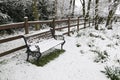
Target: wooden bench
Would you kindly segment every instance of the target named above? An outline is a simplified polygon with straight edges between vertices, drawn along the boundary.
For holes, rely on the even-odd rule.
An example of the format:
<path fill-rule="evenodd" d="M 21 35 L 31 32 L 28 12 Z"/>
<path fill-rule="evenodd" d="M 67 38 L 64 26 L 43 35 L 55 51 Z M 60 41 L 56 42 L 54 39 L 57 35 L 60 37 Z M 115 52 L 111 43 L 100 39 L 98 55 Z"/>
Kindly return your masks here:
<path fill-rule="evenodd" d="M 48 31 L 40 34 L 29 36 L 23 36 L 23 38 L 25 42 L 27 50 L 26 52 L 27 54 L 27 61 L 29 61 L 29 56 L 32 55 L 32 56 L 37 58 L 37 63 L 39 60 L 41 56 L 42 58 L 43 53 L 46 51 L 51 49 L 52 48 L 56 47 L 57 45 L 61 45 L 61 49 L 63 49 L 63 46 L 65 42 L 64 36 L 62 35 L 55 35 L 53 29 L 52 28 Z"/>

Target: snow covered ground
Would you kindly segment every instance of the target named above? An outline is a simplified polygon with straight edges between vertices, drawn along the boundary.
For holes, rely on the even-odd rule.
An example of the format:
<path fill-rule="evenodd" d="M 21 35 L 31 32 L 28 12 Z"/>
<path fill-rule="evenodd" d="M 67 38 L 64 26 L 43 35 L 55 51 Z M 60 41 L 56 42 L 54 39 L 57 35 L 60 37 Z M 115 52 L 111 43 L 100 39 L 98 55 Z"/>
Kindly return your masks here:
<path fill-rule="evenodd" d="M 49 63 L 42 67 L 34 65 L 25 61 L 26 60 L 26 56 L 25 49 L 21 50 L 16 52 L 0 58 L 0 80 L 109 80 L 106 76 L 105 74 L 101 73 L 106 65 L 115 65 L 120 66 L 120 65 L 117 61 L 119 58 L 120 60 L 120 53 L 119 55 L 120 49 L 120 29 L 119 24 L 115 24 L 113 30 L 106 30 L 105 28 L 101 28 L 103 29 L 98 31 L 91 28 L 87 28 L 83 30 L 80 30 L 79 33 L 72 34 L 70 37 L 66 36 L 65 35 L 66 42 L 64 46 L 65 51 L 66 50 L 64 54 L 62 54 L 57 58 Z M 106 58 L 102 59 L 99 57 L 99 53 L 104 55 L 105 57 Z M 80 45 L 79 46 L 79 47 L 76 46 Z"/>

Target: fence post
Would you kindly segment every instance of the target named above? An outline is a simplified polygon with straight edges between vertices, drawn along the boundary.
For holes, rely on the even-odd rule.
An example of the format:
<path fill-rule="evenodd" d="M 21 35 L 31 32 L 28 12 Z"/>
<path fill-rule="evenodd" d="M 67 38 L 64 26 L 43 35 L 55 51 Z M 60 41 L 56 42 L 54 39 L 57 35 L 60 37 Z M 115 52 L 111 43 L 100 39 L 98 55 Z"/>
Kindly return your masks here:
<path fill-rule="evenodd" d="M 52 26 L 53 30 L 53 36 L 55 33 L 55 18 L 53 18 Z"/>
<path fill-rule="evenodd" d="M 89 18 L 89 28 L 90 26 L 90 16 Z"/>
<path fill-rule="evenodd" d="M 28 17 L 24 17 L 24 22 L 25 34 L 28 34 L 29 33 L 28 26 Z"/>
<path fill-rule="evenodd" d="M 94 26 L 94 18 L 93 16 L 92 22 L 92 26 Z"/>
<path fill-rule="evenodd" d="M 84 28 L 86 28 L 86 17 L 84 17 Z"/>
<path fill-rule="evenodd" d="M 68 36 L 70 36 L 70 17 L 68 17 Z"/>
<path fill-rule="evenodd" d="M 79 20 L 80 22 L 79 18 L 81 17 L 78 17 L 77 24 L 77 33 L 79 30 Z"/>

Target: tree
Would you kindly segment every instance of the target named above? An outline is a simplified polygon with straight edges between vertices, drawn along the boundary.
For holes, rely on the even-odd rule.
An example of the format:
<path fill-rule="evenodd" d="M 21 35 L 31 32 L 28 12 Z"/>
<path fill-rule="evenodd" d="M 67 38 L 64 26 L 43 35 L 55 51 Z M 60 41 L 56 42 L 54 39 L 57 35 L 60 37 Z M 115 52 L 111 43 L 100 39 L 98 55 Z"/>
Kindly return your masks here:
<path fill-rule="evenodd" d="M 3 14 L 7 14 L 9 16 L 13 19 L 13 22 L 20 22 L 24 20 L 25 13 L 24 10 L 24 4 L 22 4 L 22 1 L 10 0 L 6 0 L 1 3 L 0 4 L 0 10 Z"/>
<path fill-rule="evenodd" d="M 56 0 L 55 1 L 55 18 L 57 18 L 57 11 L 58 13 L 57 9 L 58 5 L 58 1 Z"/>
<path fill-rule="evenodd" d="M 47 11 L 48 5 L 48 1 L 46 0 L 40 0 L 39 3 L 38 7 L 39 13 L 41 16 L 39 17 L 41 21 L 42 20 L 48 20 L 49 18 L 49 14 L 50 16 L 48 9 Z"/>
<path fill-rule="evenodd" d="M 98 8 L 99 0 L 95 0 L 95 29 L 98 30 Z"/>
<path fill-rule="evenodd" d="M 86 21 L 87 23 L 88 19 L 90 23 L 90 14 L 89 16 L 90 10 L 91 0 L 88 1 L 87 11 L 86 15 L 84 21 L 85 19 L 84 23 L 85 21 L 84 25 L 86 25 Z"/>
<path fill-rule="evenodd" d="M 83 8 L 82 9 L 83 13 L 83 17 L 85 17 L 85 12 L 86 14 L 85 9 L 85 0 L 80 0 L 81 3 Z"/>
<path fill-rule="evenodd" d="M 85 7 L 86 9 L 85 4 L 85 0 L 80 0 L 81 3 L 83 8 L 82 8 L 84 21 L 84 29 L 86 26 L 86 17 L 85 19 L 86 14 Z"/>
<path fill-rule="evenodd" d="M 62 19 L 64 16 L 64 10 L 65 4 L 64 6 L 65 0 L 61 1 L 63 2 L 61 9 L 61 11 Z"/>
<path fill-rule="evenodd" d="M 0 9 L 1 13 L 5 14 L 11 17 L 11 20 L 14 22 L 19 22 L 24 21 L 24 16 L 28 16 L 29 20 L 33 20 L 33 18 L 32 14 L 33 16 L 32 11 L 32 6 L 31 8 L 32 1 L 30 0 L 2 0 L 0 3 Z"/>
<path fill-rule="evenodd" d="M 72 2 L 74 0 L 70 0 L 69 11 L 70 16 L 71 14 Z"/>
<path fill-rule="evenodd" d="M 114 19 L 114 15 L 118 5 L 120 1 L 118 0 L 114 0 L 112 4 L 111 3 L 110 8 L 107 20 L 106 25 L 106 26 L 108 29 L 112 29 L 112 24 Z M 111 1 L 110 0 L 110 2 L 111 2 Z"/>
<path fill-rule="evenodd" d="M 86 27 L 86 23 L 89 19 L 90 15 L 89 17 L 90 10 L 90 8 L 91 2 L 93 0 L 88 0 L 88 5 L 86 6 L 87 1 L 83 0 L 80 0 L 81 4 L 82 4 L 82 8 L 84 21 L 84 29 Z M 87 6 L 87 10 L 86 8 Z"/>
<path fill-rule="evenodd" d="M 87 11 L 86 15 L 86 19 L 87 18 L 91 17 L 89 16 L 90 10 L 91 0 L 89 0 L 88 3 Z"/>
<path fill-rule="evenodd" d="M 72 12 L 71 16 L 74 16 L 75 4 L 75 0 L 73 0 L 73 5 Z"/>
<path fill-rule="evenodd" d="M 11 17 L 6 14 L 4 14 L 0 12 L 0 26 L 2 24 L 6 24 L 11 22 Z"/>
<path fill-rule="evenodd" d="M 39 20 L 40 14 L 39 16 L 37 5 L 37 0 L 32 0 L 33 2 L 32 6 L 33 10 L 33 14 L 34 18 L 35 21 Z M 36 24 L 35 26 L 35 30 L 39 30 L 40 29 L 40 25 Z"/>

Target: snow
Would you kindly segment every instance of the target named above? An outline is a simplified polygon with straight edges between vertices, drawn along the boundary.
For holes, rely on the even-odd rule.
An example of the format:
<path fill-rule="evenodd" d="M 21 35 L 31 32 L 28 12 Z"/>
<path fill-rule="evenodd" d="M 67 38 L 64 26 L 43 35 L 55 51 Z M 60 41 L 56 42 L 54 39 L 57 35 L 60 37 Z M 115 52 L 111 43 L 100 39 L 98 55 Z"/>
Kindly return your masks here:
<path fill-rule="evenodd" d="M 55 40 L 54 38 L 50 38 L 52 39 L 45 40 L 41 42 L 37 43 L 35 43 L 35 45 L 34 44 L 30 46 L 31 51 L 36 51 L 38 49 L 34 46 L 38 46 L 39 46 L 40 50 L 41 54 L 42 53 L 60 44 L 64 42 L 63 40 Z"/>
<path fill-rule="evenodd" d="M 120 4 L 119 4 L 115 13 L 116 15 L 120 16 Z"/>
<path fill-rule="evenodd" d="M 65 36 L 66 43 L 65 43 L 64 47 L 63 47 L 66 51 L 57 58 L 54 60 L 49 62 L 49 63 L 42 67 L 34 65 L 28 62 L 26 62 L 26 52 L 25 54 L 26 49 L 21 50 L 11 54 L 5 56 L 0 58 L 0 80 L 109 80 L 106 76 L 105 74 L 101 73 L 106 65 L 117 65 L 117 62 L 116 62 L 120 57 L 120 53 L 119 55 L 120 49 L 120 33 L 119 31 L 120 29 L 117 24 L 114 24 L 114 26 L 113 30 L 106 30 L 103 26 L 103 29 L 98 31 L 93 28 L 92 27 L 80 30 L 78 33 L 71 34 L 71 36 Z M 97 57 L 97 53 L 93 52 L 94 51 L 102 52 L 106 51 L 108 54 L 109 55 L 106 61 L 102 62 L 94 62 L 94 61 Z M 80 46 L 78 47 L 75 45 L 79 44 Z M 57 48 L 60 46 L 56 47 Z"/>

